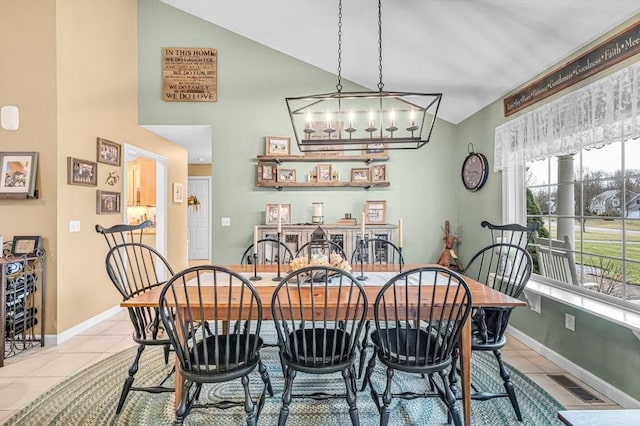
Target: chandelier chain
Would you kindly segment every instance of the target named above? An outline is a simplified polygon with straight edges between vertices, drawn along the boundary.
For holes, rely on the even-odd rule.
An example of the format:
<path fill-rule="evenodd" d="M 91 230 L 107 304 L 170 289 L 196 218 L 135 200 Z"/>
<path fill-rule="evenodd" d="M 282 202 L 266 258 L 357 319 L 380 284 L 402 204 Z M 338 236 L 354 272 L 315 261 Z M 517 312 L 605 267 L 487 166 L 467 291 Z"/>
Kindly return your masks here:
<path fill-rule="evenodd" d="M 379 80 L 378 87 L 379 91 L 382 91 L 384 87 L 383 81 L 382 66 L 382 29 L 381 0 L 378 0 L 378 41 L 379 47 L 378 45 L 379 59 Z"/>
<path fill-rule="evenodd" d="M 339 0 L 338 23 L 338 65 L 337 72 L 338 82 L 336 86 L 337 92 L 341 92 L 343 87 L 341 83 L 341 64 L 342 42 L 342 0 Z"/>

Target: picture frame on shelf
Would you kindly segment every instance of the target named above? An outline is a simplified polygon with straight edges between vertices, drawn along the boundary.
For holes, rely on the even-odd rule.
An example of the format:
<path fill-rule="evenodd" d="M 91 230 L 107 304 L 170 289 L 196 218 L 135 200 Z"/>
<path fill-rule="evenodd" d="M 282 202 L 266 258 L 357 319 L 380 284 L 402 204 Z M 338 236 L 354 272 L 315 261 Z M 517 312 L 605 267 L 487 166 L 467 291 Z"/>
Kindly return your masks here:
<path fill-rule="evenodd" d="M 277 171 L 277 181 L 280 182 L 296 182 L 296 169 L 288 169 L 278 168 Z"/>
<path fill-rule="evenodd" d="M 37 174 L 38 156 L 38 152 L 0 152 L 0 194 L 24 194 L 24 196 L 35 197 L 35 183 Z"/>
<path fill-rule="evenodd" d="M 111 165 L 120 167 L 121 163 L 121 145 L 117 143 L 110 141 L 100 137 L 97 137 L 97 162 Z"/>
<path fill-rule="evenodd" d="M 11 254 L 15 256 L 34 255 L 41 246 L 41 236 L 14 236 L 12 241 Z"/>
<path fill-rule="evenodd" d="M 276 181 L 277 169 L 275 164 L 258 164 L 258 182 L 264 183 L 265 182 L 272 182 Z"/>
<path fill-rule="evenodd" d="M 370 180 L 370 169 L 368 168 L 352 168 L 351 171 L 351 182 L 369 182 Z"/>
<path fill-rule="evenodd" d="M 270 225 L 277 225 L 278 221 L 278 210 L 280 205 L 280 210 L 281 224 L 291 224 L 291 204 L 267 204 L 265 207 L 265 224 Z"/>
<path fill-rule="evenodd" d="M 387 205 L 385 200 L 378 200 L 374 201 L 366 201 L 365 206 L 365 224 L 371 225 L 378 224 L 386 224 L 386 215 Z"/>
<path fill-rule="evenodd" d="M 374 182 L 384 182 L 388 180 L 387 177 L 387 166 L 383 164 L 381 165 L 375 165 L 371 167 L 371 181 Z"/>
<path fill-rule="evenodd" d="M 290 138 L 281 136 L 266 136 L 266 148 L 265 152 L 267 156 L 286 156 L 290 155 Z"/>
<path fill-rule="evenodd" d="M 373 157 L 379 156 L 383 156 L 387 155 L 387 146 L 383 143 L 377 144 L 363 144 L 363 155 Z"/>
<path fill-rule="evenodd" d="M 97 186 L 97 163 L 92 161 L 75 158 L 71 157 L 67 157 L 67 166 L 68 170 L 67 177 L 67 183 L 72 185 Z"/>
<path fill-rule="evenodd" d="M 121 212 L 121 193 L 119 192 L 96 190 L 96 214 L 116 214 Z"/>
<path fill-rule="evenodd" d="M 174 182 L 172 186 L 172 199 L 173 203 L 182 203 L 184 200 L 184 191 L 183 184 L 181 183 L 176 183 Z"/>
<path fill-rule="evenodd" d="M 317 182 L 332 182 L 332 165 L 330 164 L 318 164 L 316 170 Z"/>

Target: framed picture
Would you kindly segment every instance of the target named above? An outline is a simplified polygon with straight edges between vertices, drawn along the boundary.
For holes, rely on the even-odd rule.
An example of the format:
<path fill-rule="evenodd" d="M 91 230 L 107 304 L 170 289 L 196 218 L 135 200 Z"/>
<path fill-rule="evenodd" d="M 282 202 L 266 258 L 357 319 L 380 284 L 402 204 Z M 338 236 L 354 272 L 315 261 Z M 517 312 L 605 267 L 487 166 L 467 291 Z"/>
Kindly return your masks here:
<path fill-rule="evenodd" d="M 68 171 L 67 180 L 68 184 L 78 185 L 95 186 L 97 185 L 97 163 L 91 161 L 68 157 L 67 162 Z"/>
<path fill-rule="evenodd" d="M 332 168 L 331 164 L 318 164 L 317 167 L 317 182 L 331 182 L 332 180 Z"/>
<path fill-rule="evenodd" d="M 370 169 L 368 168 L 352 168 L 351 171 L 351 181 L 354 182 L 369 182 L 370 180 Z"/>
<path fill-rule="evenodd" d="M 365 206 L 365 224 L 386 224 L 386 201 L 366 201 Z"/>
<path fill-rule="evenodd" d="M 25 194 L 30 197 L 35 197 L 35 184 L 38 160 L 38 152 L 0 152 L 0 193 L 9 194 Z"/>
<path fill-rule="evenodd" d="M 290 155 L 290 137 L 286 137 L 266 136 L 266 155 L 277 156 L 286 156 Z"/>
<path fill-rule="evenodd" d="M 265 208 L 266 217 L 265 218 L 265 223 L 274 225 L 278 223 L 278 210 L 280 206 L 280 215 L 282 224 L 291 224 L 291 204 L 267 204 Z"/>
<path fill-rule="evenodd" d="M 386 144 L 382 143 L 378 144 L 367 144 L 363 145 L 363 154 L 367 156 L 385 156 L 387 153 L 386 148 Z"/>
<path fill-rule="evenodd" d="M 121 209 L 121 192 L 112 192 L 108 191 L 96 190 L 96 210 L 97 214 L 101 214 L 120 213 Z"/>
<path fill-rule="evenodd" d="M 173 183 L 172 188 L 172 199 L 173 203 L 182 203 L 184 199 L 184 192 L 183 185 L 180 183 Z"/>
<path fill-rule="evenodd" d="M 115 166 L 121 166 L 121 145 L 117 143 L 109 141 L 105 139 L 98 137 L 97 140 L 97 162 L 98 162 Z"/>
<path fill-rule="evenodd" d="M 12 255 L 29 255 L 34 254 L 35 251 L 40 248 L 41 244 L 41 236 L 14 236 L 13 238 L 11 252 Z"/>
<path fill-rule="evenodd" d="M 276 181 L 276 176 L 277 170 L 275 164 L 258 164 L 258 182 L 265 182 Z"/>
<path fill-rule="evenodd" d="M 387 169 L 386 165 L 375 165 L 371 167 L 371 181 L 374 182 L 382 182 L 387 181 Z"/>
<path fill-rule="evenodd" d="M 277 169 L 277 181 L 280 182 L 296 182 L 296 169 L 279 169 L 281 168 Z"/>

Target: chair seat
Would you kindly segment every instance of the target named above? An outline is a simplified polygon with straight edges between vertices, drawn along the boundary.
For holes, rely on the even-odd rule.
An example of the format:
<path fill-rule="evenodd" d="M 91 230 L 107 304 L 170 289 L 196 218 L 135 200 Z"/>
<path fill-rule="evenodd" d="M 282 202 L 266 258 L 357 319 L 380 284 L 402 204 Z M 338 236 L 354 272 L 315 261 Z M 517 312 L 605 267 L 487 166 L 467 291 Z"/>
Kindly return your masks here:
<path fill-rule="evenodd" d="M 260 360 L 259 351 L 263 344 L 263 339 L 253 334 L 246 335 L 228 335 L 209 336 L 205 339 L 198 342 L 189 355 L 193 370 L 203 372 L 207 372 L 228 373 L 249 368 L 253 368 Z M 256 352 L 251 351 L 255 346 Z"/>
<path fill-rule="evenodd" d="M 412 364 L 425 365 L 432 364 L 441 362 L 438 356 L 434 356 L 434 352 L 441 349 L 442 340 L 435 331 L 430 333 L 422 329 L 402 329 L 392 328 L 372 332 L 371 339 L 377 350 L 387 352 L 385 358 L 401 363 L 405 363 L 409 360 Z"/>
<path fill-rule="evenodd" d="M 321 329 L 299 329 L 289 334 L 288 340 L 293 357 L 285 355 L 286 359 L 300 365 L 311 365 L 316 366 L 323 365 L 335 365 L 347 361 L 354 356 L 350 353 L 351 337 L 347 332 L 337 329 Z"/>
<path fill-rule="evenodd" d="M 472 333 L 472 350 L 490 350 L 501 349 L 506 343 L 506 338 L 503 333 L 497 335 L 496 331 L 505 329 L 501 326 L 499 324 L 504 318 L 500 309 L 488 309 L 484 308 L 484 326 L 482 323 L 483 320 L 478 316 L 473 316 L 471 319 Z M 486 334 L 486 338 L 483 334 L 483 329 Z"/>

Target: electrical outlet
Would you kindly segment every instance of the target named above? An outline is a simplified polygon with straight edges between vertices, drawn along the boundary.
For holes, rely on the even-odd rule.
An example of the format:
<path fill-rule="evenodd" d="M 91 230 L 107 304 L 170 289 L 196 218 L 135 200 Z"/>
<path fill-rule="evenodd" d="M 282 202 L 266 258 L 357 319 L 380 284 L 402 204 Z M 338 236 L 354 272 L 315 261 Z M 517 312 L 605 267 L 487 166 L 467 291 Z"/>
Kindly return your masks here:
<path fill-rule="evenodd" d="M 572 331 L 575 331 L 575 318 L 574 316 L 567 313 L 565 313 L 565 328 L 566 328 Z"/>
<path fill-rule="evenodd" d="M 226 227 L 230 227 L 231 225 L 231 221 L 230 217 L 222 217 L 221 220 L 221 226 Z"/>

